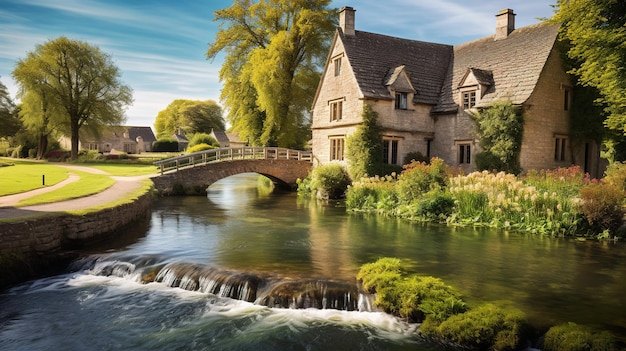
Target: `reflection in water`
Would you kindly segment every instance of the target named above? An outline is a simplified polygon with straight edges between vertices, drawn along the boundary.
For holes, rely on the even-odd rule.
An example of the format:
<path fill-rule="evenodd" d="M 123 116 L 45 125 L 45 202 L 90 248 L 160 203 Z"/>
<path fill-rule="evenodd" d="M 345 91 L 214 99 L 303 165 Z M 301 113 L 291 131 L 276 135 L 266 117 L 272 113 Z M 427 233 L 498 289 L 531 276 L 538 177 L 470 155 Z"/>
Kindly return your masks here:
<path fill-rule="evenodd" d="M 29 282 L 0 295 L 0 350 L 65 349 L 233 349 L 267 350 L 291 348 L 387 350 L 391 349 L 444 350 L 445 346 L 426 343 L 414 333 L 415 328 L 387 315 L 371 312 L 274 309 L 260 304 L 287 306 L 294 301 L 302 307 L 315 305 L 306 295 L 293 293 L 304 289 L 322 305 L 327 287 L 351 290 L 360 265 L 385 256 L 399 257 L 408 263 L 410 273 L 435 276 L 456 287 L 471 304 L 487 301 L 502 301 L 523 310 L 534 325 L 545 326 L 570 321 L 610 329 L 619 336 L 626 337 L 626 306 L 623 301 L 626 284 L 626 251 L 623 243 L 579 242 L 477 228 L 461 228 L 411 223 L 378 216 L 345 214 L 345 209 L 335 204 L 326 205 L 297 199 L 295 193 L 276 193 L 258 196 L 256 176 L 241 175 L 223 180 L 211 186 L 206 197 L 175 197 L 160 199 L 154 204 L 151 225 L 142 224 L 115 252 L 108 251 L 90 259 L 118 261 L 98 274 L 82 269 L 70 274 Z M 198 272 L 219 278 L 227 274 L 248 277 L 263 293 L 252 298 L 244 283 L 235 293 L 259 304 L 229 299 Z M 186 291 L 179 288 L 195 285 L 199 288 Z M 240 284 L 224 278 L 227 286 Z"/>

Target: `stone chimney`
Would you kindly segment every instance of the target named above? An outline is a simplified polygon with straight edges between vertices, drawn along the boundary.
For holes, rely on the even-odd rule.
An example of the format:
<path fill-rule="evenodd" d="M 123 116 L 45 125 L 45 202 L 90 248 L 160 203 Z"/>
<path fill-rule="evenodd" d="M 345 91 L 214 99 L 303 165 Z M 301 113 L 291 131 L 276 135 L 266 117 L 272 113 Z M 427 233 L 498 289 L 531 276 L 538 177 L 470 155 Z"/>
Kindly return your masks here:
<path fill-rule="evenodd" d="M 496 16 L 496 27 L 495 40 L 506 39 L 515 29 L 515 15 L 512 9 L 502 9 Z"/>
<path fill-rule="evenodd" d="M 355 36 L 355 14 L 356 10 L 351 7 L 346 6 L 341 9 L 340 14 L 340 26 L 345 36 Z"/>

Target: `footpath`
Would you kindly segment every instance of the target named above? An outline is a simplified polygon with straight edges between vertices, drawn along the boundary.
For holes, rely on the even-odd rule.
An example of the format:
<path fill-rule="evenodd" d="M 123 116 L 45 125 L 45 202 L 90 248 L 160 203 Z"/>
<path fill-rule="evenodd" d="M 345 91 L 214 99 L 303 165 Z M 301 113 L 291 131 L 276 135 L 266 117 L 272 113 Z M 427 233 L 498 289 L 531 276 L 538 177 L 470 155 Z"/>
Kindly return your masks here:
<path fill-rule="evenodd" d="M 121 200 L 127 197 L 142 185 L 142 181 L 155 175 L 146 175 L 130 177 L 114 176 L 110 177 L 115 180 L 114 185 L 98 193 L 92 195 L 69 200 L 37 205 L 18 207 L 19 202 L 34 196 L 59 189 L 73 182 L 79 181 L 80 177 L 70 173 L 70 176 L 65 180 L 52 186 L 41 188 L 26 192 L 4 196 L 0 196 L 0 219 L 6 219 L 26 217 L 48 213 L 86 209 Z M 63 165 L 63 167 L 90 173 L 109 174 L 97 169 L 85 166 Z"/>

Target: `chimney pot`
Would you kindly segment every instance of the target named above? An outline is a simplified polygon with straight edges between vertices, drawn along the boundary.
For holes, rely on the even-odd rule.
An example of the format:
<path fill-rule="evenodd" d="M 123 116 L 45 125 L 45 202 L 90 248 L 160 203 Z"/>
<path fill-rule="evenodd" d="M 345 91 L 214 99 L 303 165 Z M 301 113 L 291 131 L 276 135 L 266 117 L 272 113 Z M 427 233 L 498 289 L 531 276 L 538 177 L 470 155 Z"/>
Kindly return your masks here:
<path fill-rule="evenodd" d="M 343 32 L 345 36 L 355 36 L 355 14 L 356 10 L 348 6 L 346 6 L 341 9 L 340 14 L 340 27 Z"/>
<path fill-rule="evenodd" d="M 515 29 L 515 12 L 511 9 L 502 9 L 496 16 L 496 27 L 495 40 L 506 39 Z"/>

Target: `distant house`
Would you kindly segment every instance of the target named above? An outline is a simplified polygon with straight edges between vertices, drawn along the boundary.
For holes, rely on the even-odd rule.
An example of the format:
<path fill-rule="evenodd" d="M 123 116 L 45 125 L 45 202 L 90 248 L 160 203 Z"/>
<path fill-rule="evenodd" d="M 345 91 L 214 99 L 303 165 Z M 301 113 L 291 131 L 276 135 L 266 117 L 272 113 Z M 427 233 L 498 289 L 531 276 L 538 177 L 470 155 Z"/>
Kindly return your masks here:
<path fill-rule="evenodd" d="M 345 141 L 363 121 L 361 116 L 365 103 L 378 113 L 378 123 L 382 128 L 383 157 L 386 163 L 401 165 L 407 153 L 419 152 L 428 157 L 439 157 L 449 164 L 470 171 L 476 170 L 475 155 L 480 152 L 479 137 L 469 113 L 498 101 L 509 101 L 523 110 L 524 128 L 519 161 L 523 170 L 552 168 L 577 164 L 593 176 L 601 175 L 600 148 L 595 140 L 574 140 L 570 134 L 569 117 L 572 106 L 572 81 L 563 68 L 562 60 L 556 48 L 558 26 L 547 23 L 541 23 L 516 29 L 513 10 L 501 10 L 496 17 L 495 35 L 455 46 L 404 39 L 355 30 L 355 9 L 346 6 L 340 12 L 340 25 L 335 34 L 324 70 L 313 102 L 311 149 L 321 163 L 344 162 Z"/>
<path fill-rule="evenodd" d="M 123 152 L 133 154 L 152 151 L 152 144 L 156 139 L 150 127 L 122 126 L 110 126 L 103 129 L 97 136 L 90 133 L 85 130 L 81 130 L 79 134 L 79 150 L 94 150 L 103 153 L 110 153 Z M 71 149 L 71 139 L 68 137 L 62 137 L 59 141 L 62 148 Z"/>
<path fill-rule="evenodd" d="M 210 135 L 214 137 L 218 142 L 221 147 L 240 147 L 247 146 L 246 142 L 240 140 L 239 136 L 235 133 L 212 129 Z"/>
<path fill-rule="evenodd" d="M 172 135 L 172 139 L 176 141 L 178 144 L 178 151 L 181 152 L 185 151 L 189 143 L 189 141 L 186 136 L 182 130 L 182 128 L 178 128 L 177 132 Z"/>

